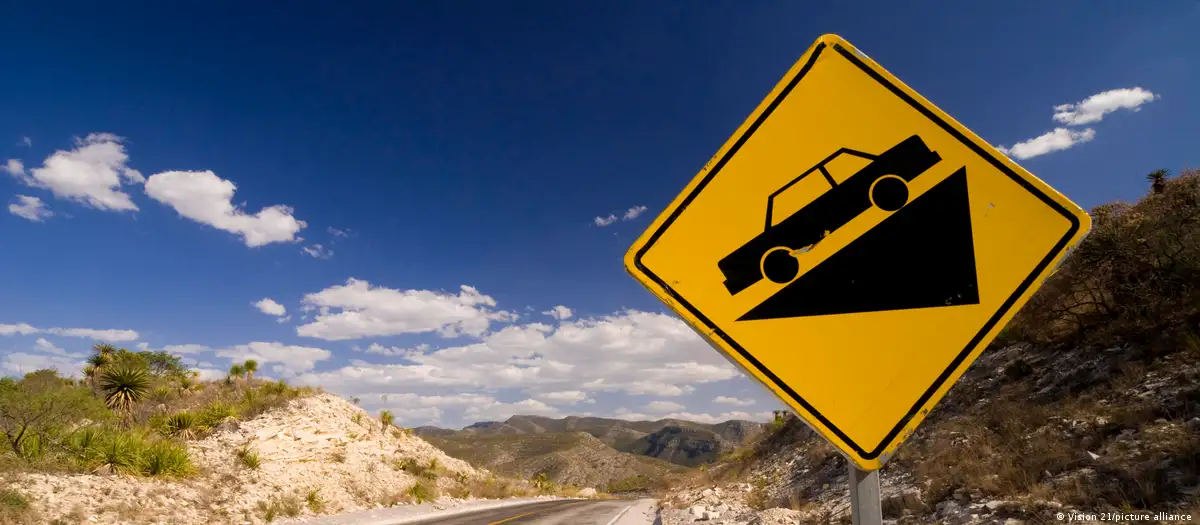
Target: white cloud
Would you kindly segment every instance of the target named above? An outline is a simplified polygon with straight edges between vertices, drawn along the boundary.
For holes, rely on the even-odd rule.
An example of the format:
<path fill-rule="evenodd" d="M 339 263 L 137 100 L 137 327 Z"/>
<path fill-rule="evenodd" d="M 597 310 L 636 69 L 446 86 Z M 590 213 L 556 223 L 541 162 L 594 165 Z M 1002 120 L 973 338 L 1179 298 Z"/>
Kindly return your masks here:
<path fill-rule="evenodd" d="M 146 181 L 138 171 L 127 166 L 128 157 L 121 138 L 109 133 L 93 133 L 82 139 L 75 139 L 75 148 L 69 151 L 59 150 L 45 159 L 42 167 L 33 169 L 26 175 L 21 164 L 10 160 L 5 170 L 17 177 L 23 183 L 30 186 L 50 190 L 56 197 L 75 201 L 100 210 L 119 211 L 138 211 L 138 206 L 119 188 L 124 184 L 139 184 Z"/>
<path fill-rule="evenodd" d="M 264 298 L 252 304 L 260 311 L 265 314 L 280 317 L 284 316 L 286 313 L 286 307 L 270 298 Z"/>
<path fill-rule="evenodd" d="M 0 170 L 20 179 L 24 181 L 25 171 L 23 162 L 17 159 L 9 159 L 4 166 L 0 166 Z"/>
<path fill-rule="evenodd" d="M 35 354 L 20 352 L 16 352 L 5 355 L 3 361 L 0 361 L 0 369 L 7 375 L 18 376 L 39 370 L 46 369 L 57 370 L 60 376 L 80 378 L 82 369 L 86 363 L 82 361 L 59 355 Z"/>
<path fill-rule="evenodd" d="M 24 323 L 16 324 L 0 324 L 0 335 L 27 335 L 41 333 L 48 333 L 54 335 L 72 337 L 84 337 L 107 342 L 121 342 L 134 341 L 139 338 L 139 334 L 133 330 L 122 330 L 114 329 L 100 330 L 81 328 L 56 328 L 40 329 Z"/>
<path fill-rule="evenodd" d="M 25 323 L 20 323 L 18 324 L 0 324 L 0 335 L 15 335 L 13 334 L 28 335 L 42 332 L 41 330 Z"/>
<path fill-rule="evenodd" d="M 29 136 L 24 136 L 15 144 L 19 147 L 25 147 L 27 148 L 32 146 L 32 140 Z"/>
<path fill-rule="evenodd" d="M 20 203 L 14 203 L 7 206 L 10 213 L 34 222 L 43 222 L 45 218 L 51 217 L 55 214 L 49 210 L 40 198 L 23 195 L 16 195 Z"/>
<path fill-rule="evenodd" d="M 278 342 L 252 342 L 225 349 L 216 350 L 215 355 L 238 361 L 253 359 L 264 365 L 268 363 L 279 363 L 277 370 L 289 375 L 310 371 L 315 367 L 317 361 L 327 360 L 331 355 L 330 351 L 318 348 L 288 345 Z"/>
<path fill-rule="evenodd" d="M 652 413 L 657 413 L 676 412 L 684 410 L 685 406 L 678 403 L 667 401 L 652 401 L 644 406 L 645 410 Z"/>
<path fill-rule="evenodd" d="M 585 392 L 576 390 L 546 392 L 535 395 L 536 399 L 552 404 L 561 405 L 573 405 L 582 402 L 588 401 L 588 397 Z"/>
<path fill-rule="evenodd" d="M 615 223 L 618 219 L 615 214 L 611 214 L 605 217 L 598 216 L 593 219 L 595 225 L 600 227 L 604 227 Z"/>
<path fill-rule="evenodd" d="M 102 330 L 82 328 L 51 328 L 44 331 L 48 333 L 61 336 L 92 338 L 91 339 L 109 342 L 119 342 L 136 341 L 139 337 L 138 331 L 130 330 L 108 329 Z"/>
<path fill-rule="evenodd" d="M 1017 159 L 1026 159 L 1057 151 L 1065 150 L 1079 144 L 1091 141 L 1095 136 L 1095 131 L 1089 127 L 1078 131 L 1065 128 L 1057 128 L 1040 136 L 1015 144 L 1010 147 L 997 147 L 1000 151 Z"/>
<path fill-rule="evenodd" d="M 635 219 L 649 209 L 645 206 L 638 205 L 640 206 L 635 206 L 627 210 L 621 218 L 626 221 Z"/>
<path fill-rule="evenodd" d="M 622 407 L 613 412 L 609 417 L 631 421 L 653 421 L 659 419 L 657 417 L 634 411 L 626 407 Z"/>
<path fill-rule="evenodd" d="M 162 350 L 170 354 L 179 356 L 205 352 L 212 350 L 209 347 L 198 344 L 184 344 L 182 345 L 171 345 L 165 346 Z"/>
<path fill-rule="evenodd" d="M 333 257 L 334 253 L 333 251 L 326 248 L 320 244 L 313 244 L 313 245 L 302 247 L 301 250 L 306 254 L 318 259 L 328 259 Z"/>
<path fill-rule="evenodd" d="M 365 352 L 371 354 L 390 356 L 402 356 L 413 352 L 422 353 L 429 349 L 431 345 L 425 344 L 420 344 L 413 348 L 389 347 L 384 346 L 377 343 L 371 343 L 365 350 L 357 346 L 352 347 L 356 351 Z"/>
<path fill-rule="evenodd" d="M 47 353 L 69 358 L 80 359 L 86 357 L 86 354 L 82 353 L 76 353 L 68 352 L 64 349 L 55 345 L 51 342 L 43 338 L 38 338 L 35 343 L 33 349 L 38 352 Z"/>
<path fill-rule="evenodd" d="M 327 232 L 335 238 L 343 238 L 349 236 L 349 230 L 347 229 L 345 230 L 332 227 L 327 227 Z"/>
<path fill-rule="evenodd" d="M 514 415 L 534 415 L 552 417 L 560 415 L 559 409 L 534 399 L 526 399 L 520 402 L 509 403 L 494 401 L 490 403 L 474 404 L 466 408 L 463 414 L 464 420 L 483 421 L 503 421 Z"/>
<path fill-rule="evenodd" d="M 282 205 L 267 206 L 252 216 L 231 201 L 237 188 L 231 181 L 222 179 L 211 171 L 168 171 L 153 175 L 146 181 L 145 189 L 148 196 L 175 209 L 181 216 L 212 227 L 241 236 L 244 243 L 251 248 L 273 243 L 298 242 L 297 232 L 306 227 L 306 223 L 295 218 L 290 207 Z"/>
<path fill-rule="evenodd" d="M 742 407 L 750 406 L 755 404 L 755 400 L 751 399 L 741 399 L 734 397 L 718 396 L 714 398 L 713 402 L 719 404 L 723 404 Z"/>
<path fill-rule="evenodd" d="M 1076 104 L 1063 104 L 1055 107 L 1054 120 L 1068 126 L 1077 126 L 1101 121 L 1105 115 L 1123 109 L 1138 111 L 1142 105 L 1160 97 L 1156 94 L 1139 87 L 1106 91 L 1093 95 Z M 1033 138 L 1019 142 L 1010 147 L 997 146 L 998 150 L 1014 158 L 1021 160 L 1068 149 L 1074 146 L 1091 141 L 1096 137 L 1096 131 L 1091 128 L 1076 130 L 1059 127 Z"/>
<path fill-rule="evenodd" d="M 713 415 L 714 414 L 681 412 L 668 414 L 661 417 L 664 419 L 677 419 L 709 424 L 714 424 L 732 420 L 742 420 L 758 422 L 767 422 L 773 419 L 773 413 L 769 412 L 758 412 L 752 413 L 740 411 L 734 411 Z"/>
<path fill-rule="evenodd" d="M 400 363 L 374 364 L 359 362 L 337 369 L 306 374 L 296 381 L 323 386 L 347 397 L 369 392 L 421 393 L 451 390 L 484 392 L 518 388 L 532 399 L 548 403 L 586 398 L 589 392 L 619 392 L 631 395 L 679 396 L 694 392 L 695 386 L 739 377 L 739 373 L 678 318 L 654 313 L 626 311 L 610 316 L 559 323 L 557 327 L 539 323 L 507 326 L 470 344 L 441 348 L 433 351 L 417 350 L 390 353 L 403 359 Z"/>
<path fill-rule="evenodd" d="M 343 285 L 334 286 L 304 296 L 303 303 L 318 308 L 319 314 L 309 323 L 297 327 L 298 335 L 328 340 L 342 340 L 413 333 L 437 332 L 446 338 L 462 334 L 478 336 L 486 332 L 492 321 L 509 321 L 516 315 L 509 312 L 491 310 L 496 304 L 494 299 L 469 286 L 463 285 L 459 294 L 421 290 L 402 290 L 373 286 L 368 281 L 351 278 Z"/>
<path fill-rule="evenodd" d="M 1054 120 L 1065 125 L 1072 126 L 1087 124 L 1101 121 L 1105 115 L 1123 109 L 1138 111 L 1142 105 L 1159 98 L 1159 96 L 1140 87 L 1134 87 L 1105 91 L 1091 96 L 1076 104 L 1063 104 L 1055 107 Z"/>
<path fill-rule="evenodd" d="M 566 306 L 558 305 L 550 310 L 542 312 L 544 314 L 559 320 L 563 320 L 571 318 L 573 315 L 573 311 Z"/>

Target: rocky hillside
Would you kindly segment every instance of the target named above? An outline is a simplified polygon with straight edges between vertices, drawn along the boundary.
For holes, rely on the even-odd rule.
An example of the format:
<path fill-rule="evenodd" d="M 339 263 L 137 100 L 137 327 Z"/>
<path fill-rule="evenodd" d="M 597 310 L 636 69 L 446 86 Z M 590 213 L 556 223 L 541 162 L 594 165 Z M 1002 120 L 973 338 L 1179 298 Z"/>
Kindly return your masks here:
<path fill-rule="evenodd" d="M 885 516 L 907 523 L 1053 523 L 1058 512 L 1148 511 L 1200 513 L 1200 278 L 1200 172 L 1189 172 L 1163 185 L 1137 204 L 1114 203 L 1093 209 L 1094 231 L 1009 326 L 995 346 L 984 353 L 881 472 Z M 846 460 L 794 418 L 776 433 L 723 463 L 680 480 L 665 498 L 672 508 L 663 515 L 667 525 L 721 516 L 723 523 L 823 523 L 847 519 Z"/>
<path fill-rule="evenodd" d="M 530 479 L 544 473 L 549 481 L 562 485 L 587 486 L 615 492 L 640 489 L 656 483 L 670 473 L 682 471 L 682 467 L 657 459 L 618 451 L 586 432 L 544 432 L 533 434 L 515 434 L 506 431 L 492 434 L 468 434 L 445 437 L 425 437 L 429 442 L 453 456 L 492 470 L 500 474 L 521 479 Z"/>
<path fill-rule="evenodd" d="M 763 433 L 765 425 L 747 421 L 729 421 L 717 424 L 707 424 L 671 419 L 652 421 L 627 421 L 616 419 L 572 416 L 558 419 L 535 416 L 514 416 L 503 422 L 478 422 L 459 431 L 451 431 L 434 427 L 423 427 L 413 430 L 420 436 L 444 438 L 465 443 L 478 436 L 519 436 L 561 433 L 583 432 L 618 451 L 652 457 L 682 466 L 695 466 L 713 461 L 721 455 L 749 442 Z"/>
<path fill-rule="evenodd" d="M 363 509 L 435 500 L 450 502 L 472 497 L 503 497 L 535 493 L 530 482 L 498 478 L 449 455 L 409 432 L 383 423 L 336 395 L 320 393 L 295 399 L 283 406 L 242 422 L 228 421 L 206 437 L 185 443 L 193 464 L 192 474 L 159 478 L 94 473 L 38 472 L 27 467 L 4 471 L 3 496 L 15 495 L 28 504 L 23 520 L 8 521 L 0 514 L 0 523 L 162 523 L 181 524 L 233 523 L 258 524 L 285 517 L 338 513 Z"/>

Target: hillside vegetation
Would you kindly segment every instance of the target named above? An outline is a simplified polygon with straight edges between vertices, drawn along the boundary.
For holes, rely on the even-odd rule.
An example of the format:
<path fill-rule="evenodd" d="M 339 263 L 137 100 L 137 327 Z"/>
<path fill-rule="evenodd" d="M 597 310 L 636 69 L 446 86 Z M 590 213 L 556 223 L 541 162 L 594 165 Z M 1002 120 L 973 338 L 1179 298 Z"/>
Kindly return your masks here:
<path fill-rule="evenodd" d="M 906 523 L 987 523 L 1011 520 L 1052 523 L 1058 511 L 1182 511 L 1200 517 L 1200 223 L 1200 172 L 1190 170 L 1171 180 L 1162 170 L 1151 174 L 1152 192 L 1136 203 L 1113 202 L 1093 209 L 1094 230 L 1044 285 L 882 470 L 885 516 Z M 702 473 L 689 476 L 667 495 L 674 507 L 722 505 L 732 523 L 847 523 L 846 460 L 794 418 L 774 434 Z M 664 524 L 692 521 L 684 511 L 668 511 Z"/>
<path fill-rule="evenodd" d="M 655 421 L 627 421 L 616 419 L 572 416 L 558 419 L 536 416 L 519 415 L 502 422 L 483 422 L 472 425 L 460 431 L 451 431 L 434 427 L 422 427 L 415 429 L 418 435 L 434 438 L 446 438 L 440 442 L 469 443 L 478 436 L 531 436 L 560 433 L 585 433 L 617 451 L 660 459 L 677 465 L 694 466 L 711 462 L 721 455 L 741 446 L 762 434 L 765 425 L 747 421 L 729 421 L 717 424 L 706 424 L 674 419 L 666 419 Z M 569 441 L 577 438 L 565 437 Z"/>
<path fill-rule="evenodd" d="M 682 471 L 682 467 L 658 459 L 617 451 L 586 432 L 546 432 L 548 433 L 513 435 L 479 435 L 468 437 L 426 437 L 428 441 L 448 454 L 507 476 L 526 479 L 542 476 L 549 481 L 563 485 L 588 486 L 611 492 L 625 492 L 653 487 L 668 473 Z"/>
<path fill-rule="evenodd" d="M 233 366 L 224 381 L 200 381 L 174 357 L 160 352 L 134 352 L 98 344 L 81 379 L 64 378 L 51 370 L 36 371 L 18 379 L 0 379 L 0 433 L 7 445 L 0 454 L 0 524 L 69 523 L 132 524 L 264 523 L 287 517 L 327 514 L 426 501 L 454 502 L 467 498 L 577 493 L 543 479 L 517 480 L 498 477 L 447 455 L 405 429 L 395 427 L 387 410 L 375 418 L 338 396 L 256 377 L 257 364 L 251 360 Z"/>

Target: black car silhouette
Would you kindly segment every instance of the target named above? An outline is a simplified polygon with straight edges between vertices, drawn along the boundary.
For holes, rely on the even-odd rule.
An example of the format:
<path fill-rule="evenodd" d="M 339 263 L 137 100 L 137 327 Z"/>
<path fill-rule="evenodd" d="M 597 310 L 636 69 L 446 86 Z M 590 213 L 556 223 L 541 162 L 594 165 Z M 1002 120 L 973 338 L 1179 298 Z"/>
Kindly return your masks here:
<path fill-rule="evenodd" d="M 907 183 L 939 162 L 942 157 L 929 149 L 919 136 L 913 135 L 877 156 L 845 148 L 840 149 L 768 196 L 766 210 L 766 223 L 764 231 L 718 262 L 718 266 L 725 277 L 724 285 L 731 294 L 736 294 L 764 278 L 776 283 L 787 283 L 799 276 L 799 261 L 792 255 L 795 250 L 808 248 L 873 206 L 886 211 L 895 211 L 907 204 L 909 195 Z M 772 227 L 772 210 L 775 198 L 808 175 L 819 172 L 832 188 Z M 839 185 L 828 171 L 825 165 L 844 153 L 872 161 Z"/>

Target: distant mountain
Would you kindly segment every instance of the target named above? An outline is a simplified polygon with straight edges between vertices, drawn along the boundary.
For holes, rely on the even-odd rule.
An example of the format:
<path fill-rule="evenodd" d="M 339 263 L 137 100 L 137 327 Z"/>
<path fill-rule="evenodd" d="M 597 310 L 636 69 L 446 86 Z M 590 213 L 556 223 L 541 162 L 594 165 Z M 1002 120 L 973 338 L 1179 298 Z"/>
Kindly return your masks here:
<path fill-rule="evenodd" d="M 491 433 L 456 433 L 451 436 L 423 435 L 424 439 L 453 457 L 464 460 L 502 475 L 529 479 L 543 472 L 554 483 L 596 488 L 619 493 L 619 487 L 638 489 L 673 472 L 684 470 L 681 466 L 654 458 L 618 451 L 586 432 L 559 432 L 513 433 L 510 427 L 502 427 Z"/>
<path fill-rule="evenodd" d="M 484 436 L 534 436 L 546 434 L 585 433 L 617 451 L 660 459 L 682 466 L 694 466 L 713 461 L 722 454 L 749 442 L 763 433 L 766 425 L 747 421 L 729 421 L 717 424 L 706 424 L 674 419 L 666 419 L 655 421 L 627 421 L 618 419 L 571 416 L 559 419 L 537 416 L 514 416 L 503 422 L 478 422 L 456 432 L 434 427 L 421 427 L 414 430 L 416 434 L 427 438 L 438 437 L 466 443 Z"/>

